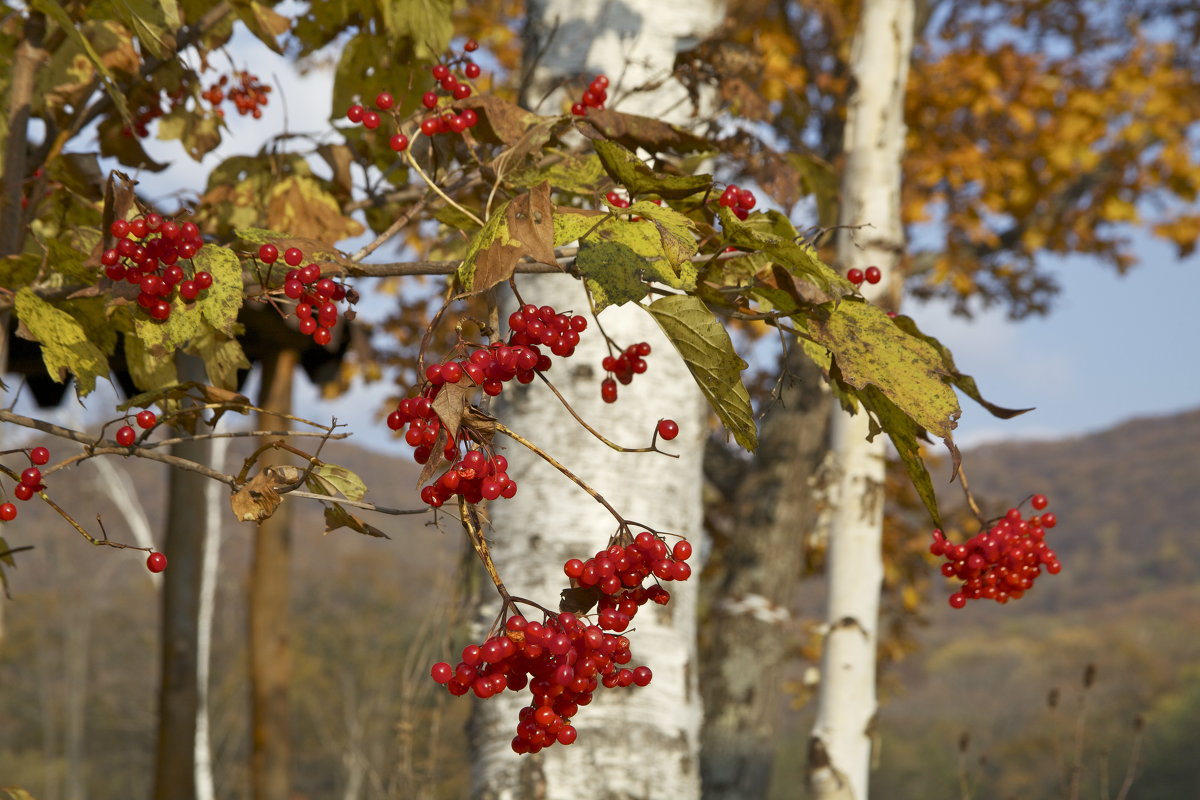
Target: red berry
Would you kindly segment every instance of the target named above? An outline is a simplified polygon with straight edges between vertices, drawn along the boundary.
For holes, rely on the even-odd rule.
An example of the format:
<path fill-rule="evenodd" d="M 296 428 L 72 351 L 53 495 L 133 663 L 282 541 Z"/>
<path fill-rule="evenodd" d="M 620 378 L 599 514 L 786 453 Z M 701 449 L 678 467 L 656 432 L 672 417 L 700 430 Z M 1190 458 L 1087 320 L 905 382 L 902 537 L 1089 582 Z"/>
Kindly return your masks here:
<path fill-rule="evenodd" d="M 167 568 L 167 560 L 166 556 L 159 552 L 151 552 L 148 557 L 146 564 L 149 571 L 153 573 L 161 573 Z"/>
<path fill-rule="evenodd" d="M 876 284 L 880 282 L 881 278 L 881 270 L 875 266 L 869 266 L 864 273 L 865 281 L 871 284 Z"/>
<path fill-rule="evenodd" d="M 1046 495 L 1034 494 L 1031 500 L 1031 505 L 1036 510 L 1041 510 L 1047 507 L 1048 503 Z"/>
<path fill-rule="evenodd" d="M 587 112 L 586 107 L 583 103 L 579 102 L 575 102 L 571 107 L 571 114 L 578 116 L 585 116 Z"/>
<path fill-rule="evenodd" d="M 284 260 L 287 265 L 294 267 L 300 264 L 304 257 L 302 251 L 297 248 L 288 248 L 284 254 Z"/>
<path fill-rule="evenodd" d="M 671 440 L 677 437 L 679 430 L 679 426 L 674 420 L 664 419 L 659 422 L 657 428 L 659 436 L 666 440 Z"/>
<path fill-rule="evenodd" d="M 693 551 L 691 543 L 685 540 L 681 540 L 674 545 L 672 549 L 672 554 L 675 559 L 679 561 L 685 561 L 689 559 Z"/>
<path fill-rule="evenodd" d="M 961 609 L 966 605 L 967 599 L 966 595 L 960 592 L 955 592 L 949 596 L 949 604 L 956 609 Z"/>
<path fill-rule="evenodd" d="M 17 509 L 14 504 L 6 502 L 7 503 L 0 504 L 0 520 L 7 521 L 13 520 L 17 515 Z"/>
<path fill-rule="evenodd" d="M 438 133 L 440 126 L 440 119 L 437 117 L 429 117 L 422 121 L 420 125 L 421 132 L 425 135 L 431 137 Z"/>
<path fill-rule="evenodd" d="M 127 447 L 132 446 L 136 438 L 136 434 L 134 430 L 131 426 L 126 425 L 120 428 L 117 432 L 115 437 L 118 444 L 123 447 Z"/>
<path fill-rule="evenodd" d="M 389 145 L 395 152 L 402 152 L 407 149 L 409 142 L 408 137 L 401 133 L 397 133 L 390 138 Z"/>
<path fill-rule="evenodd" d="M 431 676 L 436 683 L 444 685 L 452 679 L 454 672 L 450 665 L 445 662 L 438 662 L 431 667 Z"/>
<path fill-rule="evenodd" d="M 140 412 L 136 415 L 136 421 L 139 427 L 143 429 L 148 429 L 153 428 L 157 422 L 156 414 L 152 411 L 147 409 Z"/>
<path fill-rule="evenodd" d="M 381 123 L 381 117 L 377 112 L 373 111 L 365 112 L 362 122 L 364 127 L 370 130 L 376 129 Z"/>
<path fill-rule="evenodd" d="M 365 113 L 365 110 L 363 106 L 355 104 L 348 109 L 346 116 L 348 120 L 354 123 L 358 123 L 362 121 Z"/>
<path fill-rule="evenodd" d="M 14 487 L 14 496 L 21 501 L 28 501 L 33 495 L 35 489 L 27 484 L 21 483 Z"/>
<path fill-rule="evenodd" d="M 260 246 L 258 257 L 260 261 L 266 264 L 272 264 L 277 260 L 279 253 L 277 247 L 269 242 Z"/>
<path fill-rule="evenodd" d="M 478 64 L 472 63 L 467 63 L 464 67 L 464 74 L 469 79 L 475 79 L 479 77 L 481 73 L 481 69 Z"/>
<path fill-rule="evenodd" d="M 477 41 L 473 39 L 468 39 L 464 45 L 464 51 L 469 52 L 473 52 L 477 50 L 479 46 Z"/>
<path fill-rule="evenodd" d="M 863 271 L 857 268 L 852 268 L 847 273 L 847 279 L 856 286 L 860 285 L 864 281 L 865 277 Z"/>
<path fill-rule="evenodd" d="M 436 64 L 431 70 L 432 75 L 435 80 L 441 81 L 450 75 L 449 68 L 443 64 Z"/>
<path fill-rule="evenodd" d="M 453 90 L 453 95 L 456 100 L 461 101 L 471 96 L 472 92 L 471 88 L 464 84 L 457 84 Z"/>
<path fill-rule="evenodd" d="M 126 237 L 130 230 L 130 223 L 126 220 L 120 219 L 114 221 L 110 227 L 110 231 L 113 237 L 120 239 Z"/>
<path fill-rule="evenodd" d="M 41 483 L 42 476 L 40 470 L 32 466 L 23 471 L 21 475 L 20 482 L 33 488 L 38 487 Z"/>
<path fill-rule="evenodd" d="M 746 210 L 750 210 L 754 208 L 756 204 L 756 198 L 753 192 L 747 189 L 740 189 L 737 195 L 737 206 Z"/>
<path fill-rule="evenodd" d="M 50 454 L 48 448 L 39 446 L 33 449 L 30 454 L 30 459 L 33 464 L 38 465 L 44 465 L 49 462 Z"/>
<path fill-rule="evenodd" d="M 394 105 L 394 97 L 389 92 L 382 92 L 376 96 L 375 102 L 376 106 L 377 107 L 382 110 L 388 110 Z"/>
<path fill-rule="evenodd" d="M 601 384 L 601 395 L 604 402 L 609 403 L 614 403 L 617 399 L 617 383 L 611 378 L 605 378 Z"/>
<path fill-rule="evenodd" d="M 331 331 L 327 328 L 319 327 L 312 333 L 313 340 L 317 345 L 324 346 L 329 344 L 332 338 Z"/>

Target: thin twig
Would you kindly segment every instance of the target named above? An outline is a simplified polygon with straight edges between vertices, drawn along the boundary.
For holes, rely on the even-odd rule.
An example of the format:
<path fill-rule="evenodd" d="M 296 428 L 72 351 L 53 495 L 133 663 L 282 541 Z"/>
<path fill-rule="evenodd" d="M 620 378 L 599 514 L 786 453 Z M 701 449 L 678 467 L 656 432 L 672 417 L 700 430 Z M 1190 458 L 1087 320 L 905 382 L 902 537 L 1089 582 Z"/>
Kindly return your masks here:
<path fill-rule="evenodd" d="M 396 509 L 362 501 L 356 501 L 322 494 L 296 490 L 286 491 L 286 496 L 291 496 L 315 499 L 363 509 L 389 515 L 412 515 L 428 513 L 430 509 L 428 507 L 417 509 Z"/>
<path fill-rule="evenodd" d="M 626 521 L 607 500 L 567 468 L 539 447 L 497 421 L 494 426 L 496 431 L 509 437 L 543 459 L 583 490 L 610 512 L 622 526 Z"/>
<path fill-rule="evenodd" d="M 462 206 L 447 195 L 421 168 L 412 154 L 411 150 L 406 150 L 405 155 L 406 159 L 412 167 L 431 189 L 450 205 L 460 211 L 482 227 L 485 223 L 469 210 Z"/>

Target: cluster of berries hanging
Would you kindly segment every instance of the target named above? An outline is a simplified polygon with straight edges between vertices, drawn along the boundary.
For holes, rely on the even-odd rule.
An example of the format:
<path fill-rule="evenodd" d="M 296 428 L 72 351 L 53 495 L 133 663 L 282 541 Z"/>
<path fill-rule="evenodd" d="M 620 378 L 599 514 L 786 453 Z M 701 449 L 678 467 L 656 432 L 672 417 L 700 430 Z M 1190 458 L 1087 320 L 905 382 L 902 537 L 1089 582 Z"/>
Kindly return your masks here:
<path fill-rule="evenodd" d="M 14 487 L 13 494 L 18 500 L 25 501 L 31 499 L 34 494 L 46 488 L 42 482 L 42 474 L 38 467 L 45 465 L 50 460 L 50 451 L 45 447 L 40 446 L 34 448 L 29 452 L 30 466 L 21 473 L 18 484 Z M 12 521 L 17 515 L 17 506 L 10 502 L 0 503 L 0 521 Z"/>
<path fill-rule="evenodd" d="M 729 184 L 719 197 L 719 205 L 729 208 L 736 217 L 741 220 L 746 219 L 750 212 L 756 205 L 757 201 L 754 193 L 748 189 L 742 189 L 733 184 Z"/>
<path fill-rule="evenodd" d="M 272 90 L 272 86 L 261 83 L 257 75 L 243 70 L 232 75 L 237 82 L 226 90 L 230 82 L 230 75 L 222 75 L 219 80 L 201 93 L 201 97 L 212 105 L 219 116 L 224 116 L 224 112 L 219 106 L 226 100 L 232 102 L 240 116 L 250 115 L 255 119 L 260 119 L 262 115 L 262 108 L 268 104 L 268 95 Z"/>
<path fill-rule="evenodd" d="M 462 81 L 478 79 L 482 69 L 465 55 L 478 49 L 478 43 L 472 39 L 464 44 L 464 55 L 447 63 L 439 63 L 430 69 L 436 84 L 422 95 L 422 105 L 433 113 L 423 119 L 419 125 L 421 133 L 429 137 L 449 133 L 460 134 L 480 121 L 474 109 L 455 110 L 451 104 L 467 100 L 473 93 L 471 86 Z M 387 91 L 377 94 L 374 109 L 368 109 L 357 103 L 348 109 L 346 116 L 350 122 L 362 125 L 369 130 L 376 130 L 382 122 L 381 112 L 387 112 L 395 107 L 395 97 Z M 410 140 L 397 126 L 397 132 L 389 139 L 389 145 L 394 152 L 402 152 L 408 148 Z M 449 102 L 443 104 L 443 97 Z"/>
<path fill-rule="evenodd" d="M 402 400 L 387 419 L 388 428 L 395 431 L 405 430 L 405 441 L 414 448 L 414 460 L 424 465 L 431 456 L 444 427 L 432 403 L 446 384 L 459 384 L 465 379 L 489 396 L 501 394 L 505 383 L 514 379 L 523 384 L 531 383 L 537 373 L 551 369 L 552 361 L 542 348 L 562 358 L 573 355 L 581 334 L 588 326 L 584 316 L 557 312 L 553 307 L 528 304 L 508 316 L 510 332 L 507 341 L 473 349 L 466 358 L 431 364 L 425 370 L 426 383 L 419 395 Z M 469 431 L 463 426 L 455 440 L 444 443 L 442 456 L 454 465 L 420 492 L 422 500 L 433 507 L 439 507 L 458 494 L 470 502 L 514 497 L 516 485 L 506 474 L 507 463 L 504 457 L 471 448 Z"/>
<path fill-rule="evenodd" d="M 847 271 L 847 279 L 857 287 L 865 281 L 870 284 L 878 284 L 882 276 L 881 270 L 876 266 L 869 266 L 864 270 L 856 268 L 852 268 Z"/>
<path fill-rule="evenodd" d="M 325 346 L 332 340 L 332 329 L 339 319 L 338 303 L 344 300 L 351 304 L 357 303 L 358 293 L 333 279 L 322 277 L 320 266 L 312 262 L 301 268 L 300 264 L 304 261 L 304 254 L 299 248 L 288 248 L 282 255 L 285 264 L 293 268 L 286 273 L 283 286 L 283 295 L 297 302 L 295 313 L 299 321 L 300 333 L 312 337 L 316 345 Z M 272 265 L 281 257 L 276 245 L 268 243 L 260 246 L 258 258 L 263 264 Z M 353 319 L 354 311 L 345 311 L 347 320 Z"/>
<path fill-rule="evenodd" d="M 663 573 L 659 580 L 686 580 L 692 572 L 685 562 L 692 550 L 686 541 L 677 542 L 672 550 L 657 535 L 645 530 L 627 545 L 615 543 L 585 563 L 573 558 L 563 568 L 576 587 L 592 584 L 604 593 L 598 605 L 597 622 L 590 624 L 571 613 L 547 614 L 543 622 L 529 621 L 520 615 L 507 618 L 502 632 L 477 645 L 466 646 L 456 667 L 442 661 L 431 666 L 431 678 L 457 697 L 472 692 L 482 700 L 507 690 L 531 692 L 531 703 L 520 710 L 511 748 L 518 754 L 532 754 L 555 744 L 569 745 L 576 741 L 577 731 L 569 722 L 582 706 L 590 704 L 597 689 L 648 685 L 654 676 L 648 666 L 627 667 L 632 659 L 629 639 L 622 635 L 640 606 L 649 601 L 666 605 L 671 595 L 657 583 L 648 588 L 641 585 L 646 577 Z"/>
<path fill-rule="evenodd" d="M 585 116 L 589 108 L 599 110 L 604 109 L 607 98 L 607 89 L 609 85 L 609 79 L 602 74 L 595 77 L 582 94 L 579 101 L 575 102 L 571 107 L 571 114 L 578 116 Z"/>
<path fill-rule="evenodd" d="M 1023 519 L 1019 509 L 1013 508 L 991 528 L 977 534 L 964 544 L 955 544 L 947 540 L 940 530 L 934 530 L 930 553 L 947 558 L 941 569 L 943 575 L 963 581 L 961 590 L 950 595 L 949 602 L 953 608 L 963 608 L 970 599 L 990 599 L 1003 604 L 1012 599 L 1018 599 L 1031 588 L 1043 569 L 1051 574 L 1058 574 L 1062 569 L 1055 553 L 1044 540 L 1045 532 L 1058 523 L 1054 513 L 1035 514 Z M 1035 511 L 1042 511 L 1048 504 L 1047 498 L 1041 494 L 1033 496 L 1031 504 Z"/>
<path fill-rule="evenodd" d="M 646 341 L 627 346 L 618 357 L 606 356 L 601 365 L 608 375 L 601 383 L 601 397 L 605 403 L 615 403 L 618 396 L 617 382 L 627 386 L 632 380 L 634 375 L 646 372 L 648 365 L 644 358 L 651 353 L 651 347 Z"/>
<path fill-rule="evenodd" d="M 152 213 L 130 220 L 118 219 L 111 224 L 110 232 L 117 240 L 115 247 L 104 251 L 100 257 L 106 276 L 114 282 L 126 281 L 139 287 L 137 302 L 151 318 L 160 321 L 168 320 L 172 309 L 171 300 L 176 293 L 185 302 L 194 301 L 213 284 L 211 273 L 192 269 L 190 277 L 180 262 L 191 260 L 203 245 L 198 227 L 192 222 L 177 223 Z"/>

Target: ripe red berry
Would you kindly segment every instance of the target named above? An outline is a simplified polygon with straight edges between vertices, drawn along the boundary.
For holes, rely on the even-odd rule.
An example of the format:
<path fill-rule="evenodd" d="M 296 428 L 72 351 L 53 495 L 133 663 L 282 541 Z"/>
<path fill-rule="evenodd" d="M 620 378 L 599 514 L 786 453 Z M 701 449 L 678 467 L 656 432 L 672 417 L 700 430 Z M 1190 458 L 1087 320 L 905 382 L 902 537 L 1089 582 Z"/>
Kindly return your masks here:
<path fill-rule="evenodd" d="M 965 607 L 968 598 L 961 592 L 957 592 L 950 595 L 949 599 L 949 603 L 953 608 L 958 609 Z"/>
<path fill-rule="evenodd" d="M 49 462 L 50 454 L 48 448 L 39 446 L 33 449 L 30 454 L 30 459 L 33 464 L 38 465 L 44 465 Z"/>
<path fill-rule="evenodd" d="M 450 681 L 454 674 L 453 670 L 449 664 L 445 662 L 438 662 L 431 667 L 431 676 L 436 683 L 444 685 Z"/>
<path fill-rule="evenodd" d="M 601 395 L 604 402 L 609 403 L 614 403 L 617 399 L 617 383 L 611 378 L 605 378 L 601 384 Z"/>
<path fill-rule="evenodd" d="M 269 242 L 260 246 L 258 257 L 260 261 L 266 264 L 272 264 L 277 260 L 279 253 L 277 247 Z"/>
<path fill-rule="evenodd" d="M 389 92 L 382 92 L 377 95 L 375 102 L 376 107 L 382 110 L 388 110 L 394 105 L 394 97 Z"/>
<path fill-rule="evenodd" d="M 677 437 L 679 430 L 679 426 L 674 420 L 664 419 L 659 422 L 657 428 L 659 436 L 666 440 L 671 440 Z"/>
<path fill-rule="evenodd" d="M 431 137 L 437 134 L 440 128 L 440 119 L 437 117 L 430 117 L 423 120 L 420 125 L 421 132 L 425 135 Z"/>
<path fill-rule="evenodd" d="M 134 430 L 131 426 L 126 425 L 120 428 L 116 434 L 116 442 L 123 447 L 128 447 L 132 445 L 136 439 L 136 434 Z"/>
<path fill-rule="evenodd" d="M 389 144 L 390 148 L 397 152 L 402 152 L 407 149 L 409 142 L 408 137 L 400 132 L 391 137 Z"/>
<path fill-rule="evenodd" d="M 130 224 L 127 220 L 119 219 L 113 222 L 110 227 L 110 231 L 113 237 L 120 239 L 126 237 L 130 230 Z"/>
<path fill-rule="evenodd" d="M 477 41 L 473 39 L 468 39 L 464 45 L 464 52 L 473 52 L 477 50 L 479 46 Z"/>
<path fill-rule="evenodd" d="M 686 540 L 682 540 L 674 544 L 672 550 L 672 554 L 675 559 L 679 561 L 685 561 L 689 559 L 692 554 L 693 550 L 691 543 Z"/>
<path fill-rule="evenodd" d="M 33 488 L 38 487 L 41 483 L 42 476 L 40 470 L 32 466 L 23 471 L 21 475 L 20 482 Z"/>
<path fill-rule="evenodd" d="M 865 281 L 871 284 L 876 284 L 880 282 L 882 276 L 881 271 L 877 266 L 869 266 L 864 273 Z"/>
<path fill-rule="evenodd" d="M 0 505 L 0 520 L 7 521 L 13 520 L 17 515 L 17 509 L 14 504 L 7 502 Z"/>
<path fill-rule="evenodd" d="M 136 421 L 139 427 L 143 429 L 149 429 L 154 427 L 157 422 L 157 417 L 155 413 L 149 409 L 145 409 L 136 415 Z"/>
<path fill-rule="evenodd" d="M 318 327 L 312 334 L 314 343 L 321 346 L 324 346 L 329 344 L 332 338 L 332 334 L 328 328 Z"/>
<path fill-rule="evenodd" d="M 381 117 L 376 111 L 369 111 L 364 114 L 362 122 L 364 127 L 370 130 L 376 129 L 381 123 Z"/>
<path fill-rule="evenodd" d="M 583 103 L 579 102 L 575 102 L 571 107 L 571 114 L 578 116 L 585 116 L 587 112 L 586 107 Z"/>
<path fill-rule="evenodd" d="M 864 281 L 865 277 L 863 271 L 857 268 L 852 268 L 847 273 L 847 279 L 856 286 L 860 285 Z"/>
<path fill-rule="evenodd" d="M 354 123 L 359 123 L 362 121 L 365 114 L 365 110 L 363 106 L 355 104 L 348 109 L 346 116 L 348 120 Z"/>
<path fill-rule="evenodd" d="M 1036 510 L 1041 510 L 1047 507 L 1048 503 L 1046 495 L 1034 494 L 1031 500 L 1031 505 Z"/>
<path fill-rule="evenodd" d="M 449 68 L 443 64 L 438 64 L 431 68 L 432 77 L 436 80 L 441 81 L 450 75 Z"/>
<path fill-rule="evenodd" d="M 34 487 L 27 485 L 29 484 L 20 483 L 13 489 L 14 496 L 21 501 L 28 501 L 33 495 L 34 491 Z"/>
<path fill-rule="evenodd" d="M 288 248 L 284 254 L 284 260 L 287 265 L 294 267 L 299 265 L 303 259 L 303 252 L 297 248 Z"/>
<path fill-rule="evenodd" d="M 481 73 L 481 69 L 479 65 L 472 62 L 473 63 L 467 63 L 464 67 L 464 74 L 469 79 L 475 79 L 479 77 Z"/>
<path fill-rule="evenodd" d="M 146 564 L 149 571 L 153 573 L 161 573 L 167 568 L 167 560 L 166 556 L 159 552 L 151 552 L 148 557 Z"/>

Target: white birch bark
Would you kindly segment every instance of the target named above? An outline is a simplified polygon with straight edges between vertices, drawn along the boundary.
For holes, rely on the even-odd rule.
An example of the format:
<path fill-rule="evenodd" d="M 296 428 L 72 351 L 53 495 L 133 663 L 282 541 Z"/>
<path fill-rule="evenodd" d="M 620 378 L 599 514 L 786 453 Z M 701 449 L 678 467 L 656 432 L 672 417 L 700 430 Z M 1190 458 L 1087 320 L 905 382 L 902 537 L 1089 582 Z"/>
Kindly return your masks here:
<path fill-rule="evenodd" d="M 582 795 L 619 799 L 662 797 L 685 800 L 699 797 L 698 751 L 701 709 L 695 676 L 697 568 L 690 582 L 667 584 L 673 598 L 667 607 L 646 604 L 633 622 L 633 662 L 650 666 L 655 676 L 648 688 L 598 689 L 595 701 L 572 718 L 580 737 L 570 746 L 556 745 L 534 756 L 515 756 L 510 748 L 519 709 L 530 701 L 528 693 L 507 692 L 477 704 L 472 726 L 475 798 L 568 800 Z M 652 453 L 635 454 L 614 452 L 582 429 L 543 385 L 505 387 L 500 417 L 505 424 L 540 445 L 584 479 L 628 519 L 687 537 L 697 546 L 702 535 L 701 462 L 708 421 L 705 404 L 687 368 L 647 313 L 629 306 L 604 310 L 599 321 L 622 347 L 644 340 L 652 345 L 648 371 L 619 389 L 619 402 L 605 405 L 600 399 L 601 360 L 608 353 L 594 323 L 583 335 L 574 357 L 558 359 L 548 375 L 581 416 L 611 440 L 630 447 L 646 446 L 660 417 L 676 419 L 682 433 L 662 448 L 680 454 L 679 460 Z M 535 101 L 564 77 L 610 76 L 609 107 L 681 122 L 690 109 L 685 91 L 668 80 L 659 91 L 622 98 L 622 90 L 668 76 L 677 49 L 684 49 L 721 22 L 720 3 L 676 0 L 614 4 L 596 0 L 546 0 L 529 4 L 535 39 L 528 52 L 539 54 L 529 94 Z M 567 558 L 588 558 L 605 546 L 618 527 L 613 516 L 554 469 L 511 442 L 506 445 L 509 473 L 519 487 L 514 499 L 490 503 L 493 556 L 510 592 L 556 609 L 560 591 L 569 584 L 561 569 Z M 517 282 L 527 302 L 583 313 L 588 303 L 576 280 L 558 276 L 529 276 Z M 485 626 L 495 617 L 500 601 L 490 590 L 485 592 L 478 616 Z M 562 95 L 553 93 L 541 113 L 556 112 Z"/>
<path fill-rule="evenodd" d="M 876 713 L 876 660 L 879 595 L 882 581 L 881 541 L 883 508 L 884 436 L 867 443 L 868 421 L 865 412 L 850 416 L 835 406 L 831 435 L 834 466 L 827 566 L 828 584 L 826 630 L 817 713 L 809 751 L 809 776 L 816 797 L 862 800 L 868 796 L 873 721 Z M 851 90 L 844 136 L 846 161 L 841 187 L 840 224 L 868 228 L 840 230 L 838 242 L 838 266 L 843 270 L 878 265 L 886 279 L 878 286 L 863 285 L 870 298 L 881 296 L 898 266 L 904 239 L 900 218 L 901 161 L 906 131 L 902 111 L 913 37 L 913 0 L 865 0 L 851 55 Z"/>
<path fill-rule="evenodd" d="M 205 488 L 204 499 L 207 508 L 204 556 L 202 561 L 198 616 L 197 655 L 197 673 L 198 695 L 195 744 L 195 778 L 196 800 L 215 800 L 215 795 L 209 709 L 209 688 L 213 625 L 220 558 L 222 523 L 225 511 L 226 496 L 223 485 L 211 480 Z M 212 439 L 211 459 L 213 468 L 223 470 L 230 439 Z"/>

